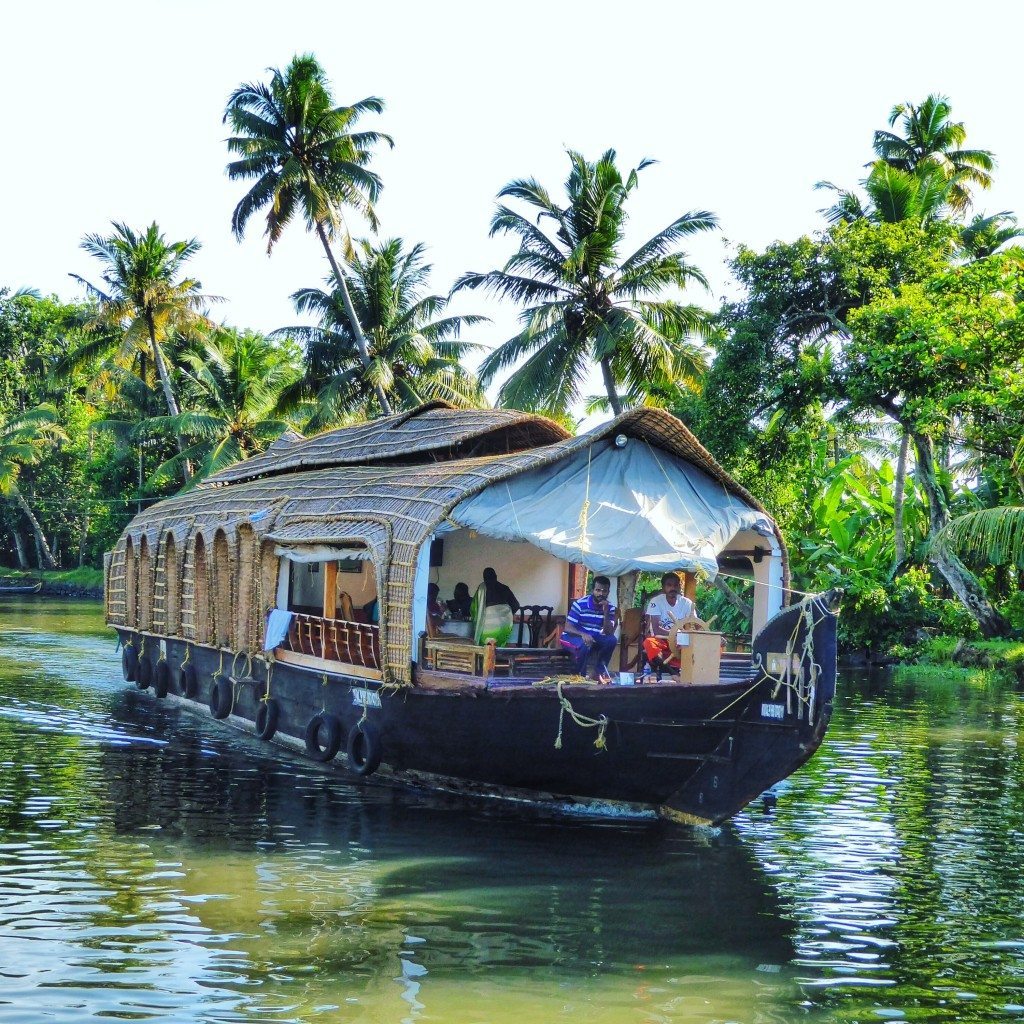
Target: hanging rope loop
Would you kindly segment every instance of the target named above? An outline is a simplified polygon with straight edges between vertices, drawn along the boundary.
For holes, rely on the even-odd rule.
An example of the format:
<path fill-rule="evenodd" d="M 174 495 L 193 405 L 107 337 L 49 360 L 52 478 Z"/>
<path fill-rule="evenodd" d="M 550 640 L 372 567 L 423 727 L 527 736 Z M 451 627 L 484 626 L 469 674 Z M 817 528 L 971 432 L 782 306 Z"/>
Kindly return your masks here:
<path fill-rule="evenodd" d="M 609 720 L 605 714 L 595 719 L 575 711 L 570 701 L 563 693 L 562 688 L 564 684 L 563 679 L 556 682 L 557 696 L 560 706 L 558 731 L 554 745 L 555 749 L 562 749 L 562 740 L 564 717 L 567 713 L 574 723 L 581 728 L 597 728 L 598 732 L 594 744 L 595 748 L 602 751 L 607 749 L 606 736 L 606 731 Z"/>

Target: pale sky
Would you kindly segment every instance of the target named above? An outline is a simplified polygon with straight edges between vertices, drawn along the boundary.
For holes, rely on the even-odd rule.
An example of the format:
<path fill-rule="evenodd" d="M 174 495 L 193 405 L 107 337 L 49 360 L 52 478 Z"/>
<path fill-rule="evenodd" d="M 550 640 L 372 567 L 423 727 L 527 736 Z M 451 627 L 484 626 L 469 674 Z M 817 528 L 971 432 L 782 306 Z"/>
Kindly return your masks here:
<path fill-rule="evenodd" d="M 339 103 L 377 94 L 388 103 L 385 114 L 360 123 L 391 133 L 397 145 L 374 163 L 386 186 L 378 209 L 384 235 L 428 243 L 435 291 L 446 292 L 462 271 L 496 268 L 511 251 L 511 241 L 487 238 L 498 188 L 515 177 L 535 176 L 556 192 L 567 175 L 567 146 L 593 158 L 611 146 L 625 169 L 654 156 L 632 200 L 631 241 L 638 243 L 685 211 L 706 208 L 719 215 L 722 231 L 690 243 L 687 251 L 713 282 L 712 294 L 691 296 L 712 306 L 730 287 L 724 260 L 735 242 L 759 247 L 818 229 L 829 196 L 812 188 L 820 178 L 853 187 L 871 156 L 872 131 L 883 126 L 893 104 L 942 91 L 969 130 L 968 144 L 996 151 L 996 187 L 979 198 L 978 210 L 1024 210 L 1024 136 L 1013 52 L 1024 22 L 1016 5 L 989 3 L 735 3 L 475 2 L 280 3 L 165 0 L 34 2 L 7 5 L 0 35 L 0 94 L 5 97 L 3 133 L 3 241 L 0 245 L 0 286 L 29 286 L 70 299 L 83 295 L 70 272 L 98 281 L 98 264 L 78 248 L 84 233 L 108 233 L 113 219 L 140 228 L 155 220 L 170 240 L 198 236 L 204 247 L 191 265 L 206 291 L 226 298 L 214 315 L 230 323 L 266 331 L 298 322 L 288 296 L 299 287 L 320 284 L 327 268 L 318 241 L 297 221 L 267 258 L 260 219 L 254 218 L 241 245 L 230 232 L 230 215 L 244 188 L 227 180 L 223 105 L 236 84 L 264 79 L 267 66 L 284 67 L 296 52 L 314 51 L 329 75 Z M 457 297 L 455 310 L 490 314 L 495 324 L 477 329 L 471 338 L 494 345 L 513 333 L 516 311 L 478 292 Z"/>

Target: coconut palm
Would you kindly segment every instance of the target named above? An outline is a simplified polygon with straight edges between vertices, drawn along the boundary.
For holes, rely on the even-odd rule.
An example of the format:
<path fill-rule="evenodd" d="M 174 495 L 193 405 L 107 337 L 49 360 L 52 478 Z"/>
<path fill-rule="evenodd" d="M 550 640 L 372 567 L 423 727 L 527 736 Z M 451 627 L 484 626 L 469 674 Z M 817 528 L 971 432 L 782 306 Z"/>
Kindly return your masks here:
<path fill-rule="evenodd" d="M 937 549 L 956 551 L 971 557 L 986 560 L 994 564 L 1012 562 L 1024 567 L 1024 505 L 1005 505 L 966 513 L 953 519 L 937 534 L 932 543 Z M 1011 465 L 1016 474 L 1018 483 L 1024 490 L 1024 440 L 1020 440 Z"/>
<path fill-rule="evenodd" d="M 948 203 L 955 212 L 962 213 L 971 205 L 970 185 L 988 189 L 992 184 L 991 172 L 995 166 L 994 155 L 988 150 L 961 149 L 968 133 L 963 123 L 950 121 L 952 108 L 948 97 L 931 93 L 920 105 L 901 103 L 893 107 L 888 122 L 891 129 L 899 120 L 902 134 L 881 130 L 875 132 L 873 147 L 877 156 L 888 165 L 901 171 L 916 175 L 924 170 L 937 170 L 950 184 Z"/>
<path fill-rule="evenodd" d="M 694 381 L 704 372 L 702 351 L 687 339 L 708 336 L 711 317 L 701 308 L 661 297 L 666 289 L 706 283 L 704 275 L 675 248 L 684 237 L 717 227 L 716 217 L 705 210 L 683 214 L 625 258 L 621 255 L 627 218 L 626 202 L 637 186 L 639 174 L 653 161 L 645 160 L 624 178 L 617 167 L 615 150 L 608 150 L 594 163 L 569 150 L 571 171 L 565 185 L 567 203 L 561 207 L 535 179 L 513 180 L 498 195 L 524 203 L 532 217 L 500 204 L 491 222 L 491 234 L 508 233 L 518 236 L 519 248 L 500 271 L 466 273 L 455 289 L 483 287 L 526 306 L 520 317 L 524 329 L 494 350 L 482 364 L 480 377 L 484 384 L 526 358 L 499 390 L 502 404 L 561 413 L 578 401 L 590 359 L 599 364 L 609 403 L 616 415 L 623 409 L 622 387 L 628 403 L 636 402 L 650 389 L 675 380 Z"/>
<path fill-rule="evenodd" d="M 993 254 L 1009 242 L 1024 236 L 1024 228 L 1018 227 L 1017 218 L 1007 211 L 988 216 L 982 214 L 976 215 L 960 232 L 963 253 L 971 259 L 981 259 Z"/>
<path fill-rule="evenodd" d="M 103 263 L 103 289 L 77 275 L 73 275 L 99 303 L 96 315 L 85 324 L 87 330 L 102 332 L 93 345 L 80 346 L 76 358 L 85 359 L 113 345 L 116 350 L 115 361 L 127 366 L 141 352 L 148 352 L 152 358 L 170 417 L 180 413 L 164 349 L 175 337 L 211 325 L 203 309 L 217 297 L 202 294 L 200 281 L 180 276 L 185 263 L 200 249 L 197 239 L 168 242 L 155 222 L 139 234 L 123 224 L 113 224 L 113 234 L 106 236 L 92 234 L 85 236 L 80 246 Z M 185 459 L 182 468 L 187 483 L 191 471 Z"/>
<path fill-rule="evenodd" d="M 830 224 L 847 223 L 865 219 L 878 223 L 896 223 L 911 221 L 924 226 L 941 218 L 949 208 L 952 183 L 937 168 L 926 168 L 913 172 L 894 167 L 881 160 L 872 163 L 870 173 L 861 183 L 866 193 L 866 201 L 853 192 L 841 189 L 829 181 L 816 182 L 816 188 L 834 191 L 837 195 L 836 202 L 831 206 L 821 210 Z"/>
<path fill-rule="evenodd" d="M 143 427 L 150 432 L 167 428 L 191 442 L 182 453 L 160 465 L 153 476 L 153 482 L 158 482 L 174 474 L 183 460 L 192 460 L 197 464 L 196 479 L 201 479 L 227 466 L 261 452 L 291 425 L 275 415 L 281 392 L 301 374 L 297 355 L 259 334 L 221 329 L 180 354 L 181 374 L 191 409 L 176 416 L 151 418 Z"/>
<path fill-rule="evenodd" d="M 369 348 L 331 244 L 340 235 L 347 256 L 351 247 L 342 211 L 348 207 L 360 213 L 376 228 L 374 205 L 381 188 L 380 178 L 368 168 L 374 145 L 383 142 L 393 144 L 389 136 L 373 131 L 353 132 L 354 126 L 365 113 L 382 113 L 384 102 L 371 96 L 349 106 L 336 106 L 323 70 L 312 53 L 295 57 L 284 71 L 270 68 L 270 83 L 245 83 L 232 92 L 223 118 L 235 134 L 227 140 L 228 149 L 241 157 L 227 166 L 229 179 L 255 182 L 235 208 L 231 222 L 236 235 L 240 239 L 251 216 L 265 208 L 268 254 L 296 213 L 304 217 L 309 230 L 315 231 L 329 260 L 362 364 L 370 366 Z M 376 389 L 381 411 L 391 413 L 390 405 L 382 387 Z"/>
<path fill-rule="evenodd" d="M 34 533 L 45 568 L 56 569 L 56 563 L 42 528 L 28 502 L 17 486 L 22 467 L 39 463 L 53 443 L 67 438 L 58 422 L 57 411 L 53 406 L 44 404 L 23 413 L 0 424 L 0 493 L 13 499 L 27 518 Z"/>
<path fill-rule="evenodd" d="M 369 362 L 363 365 L 340 290 L 302 289 L 291 296 L 298 312 L 317 316 L 319 326 L 285 328 L 273 333 L 306 343 L 306 372 L 286 396 L 286 404 L 312 400 L 315 409 L 306 429 L 321 429 L 355 413 L 372 415 L 377 394 L 383 390 L 391 407 L 409 409 L 429 400 L 443 399 L 457 406 L 475 406 L 483 400 L 477 377 L 464 367 L 463 360 L 480 350 L 481 346 L 460 340 L 461 328 L 487 320 L 477 315 L 444 316 L 448 298 L 425 293 L 431 267 L 425 260 L 425 247 L 419 243 L 406 250 L 400 238 L 374 244 L 368 240 L 357 241 L 345 275 L 351 300 L 368 339 Z"/>

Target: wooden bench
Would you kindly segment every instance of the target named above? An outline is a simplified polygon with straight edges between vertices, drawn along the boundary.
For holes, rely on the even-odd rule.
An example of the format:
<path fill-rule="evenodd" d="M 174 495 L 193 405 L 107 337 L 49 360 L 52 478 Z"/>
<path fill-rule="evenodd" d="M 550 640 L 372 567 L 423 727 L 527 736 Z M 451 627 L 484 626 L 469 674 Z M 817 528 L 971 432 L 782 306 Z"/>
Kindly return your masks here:
<path fill-rule="evenodd" d="M 497 648 L 496 653 L 496 669 L 505 669 L 510 677 L 544 678 L 548 676 L 565 674 L 572 665 L 572 655 L 564 649 L 536 648 Z"/>

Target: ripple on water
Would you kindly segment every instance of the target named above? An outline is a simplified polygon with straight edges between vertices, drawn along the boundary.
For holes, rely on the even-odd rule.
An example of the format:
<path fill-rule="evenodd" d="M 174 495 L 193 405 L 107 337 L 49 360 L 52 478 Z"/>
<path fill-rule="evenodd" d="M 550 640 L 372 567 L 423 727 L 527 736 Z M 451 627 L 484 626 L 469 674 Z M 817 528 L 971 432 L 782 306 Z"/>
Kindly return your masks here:
<path fill-rule="evenodd" d="M 94 620 L 59 629 L 38 604 L 14 632 L 0 605 L 0 1022 L 27 1020 L 77 1021 L 84 1015 L 168 1021 L 579 1021 L 840 1021 L 887 1019 L 988 1021 L 1022 1013 L 1024 780 L 1015 745 L 1003 742 L 1022 725 L 1021 703 L 1013 691 L 955 692 L 864 681 L 844 684 L 830 738 L 817 756 L 780 789 L 774 814 L 747 813 L 717 836 L 667 828 L 528 819 L 427 796 L 347 784 L 340 774 L 284 753 L 272 757 L 258 742 L 122 684 L 112 643 Z"/>

